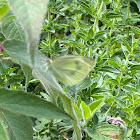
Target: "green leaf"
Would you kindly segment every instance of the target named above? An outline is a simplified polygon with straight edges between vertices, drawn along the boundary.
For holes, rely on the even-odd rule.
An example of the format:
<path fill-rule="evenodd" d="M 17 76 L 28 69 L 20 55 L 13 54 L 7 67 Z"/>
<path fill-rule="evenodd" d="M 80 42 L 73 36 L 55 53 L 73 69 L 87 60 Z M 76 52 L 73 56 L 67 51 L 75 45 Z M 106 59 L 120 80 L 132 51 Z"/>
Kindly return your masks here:
<path fill-rule="evenodd" d="M 110 19 L 114 18 L 118 18 L 123 17 L 121 14 L 115 13 L 108 13 L 106 16 L 106 18 L 112 18 Z"/>
<path fill-rule="evenodd" d="M 92 113 L 92 117 L 94 114 L 94 113 L 102 107 L 104 100 L 105 99 L 99 99 L 101 100 L 97 100 L 93 102 L 89 105 L 89 107 Z"/>
<path fill-rule="evenodd" d="M 5 38 L 10 39 L 14 39 L 18 40 L 25 41 L 25 35 L 23 30 L 21 26 L 15 16 L 11 16 L 3 20 L 1 27 L 2 25 L 2 32 L 5 37 Z"/>
<path fill-rule="evenodd" d="M 130 70 L 140 70 L 140 65 L 132 65 L 130 68 Z"/>
<path fill-rule="evenodd" d="M 116 103 L 121 107 L 124 108 L 126 107 L 126 104 L 121 100 L 117 98 L 114 98 Z"/>
<path fill-rule="evenodd" d="M 39 42 L 39 37 L 41 30 L 43 19 L 44 21 L 45 14 L 47 10 L 47 6 L 48 0 L 40 0 L 36 1 L 32 0 L 28 1 L 30 0 L 8 0 L 9 4 L 9 5 L 14 13 L 17 17 L 24 29 L 24 30 L 26 33 L 28 41 L 28 49 L 30 56 L 30 57 L 32 64 L 34 64 L 34 60 L 35 52 L 37 48 L 38 40 Z"/>
<path fill-rule="evenodd" d="M 0 22 L 4 16 L 8 13 L 9 9 L 9 7 L 7 3 L 0 5 Z"/>
<path fill-rule="evenodd" d="M 135 33 L 140 34 L 140 28 L 139 28 L 135 26 L 131 26 L 131 28 Z"/>
<path fill-rule="evenodd" d="M 82 113 L 79 107 L 73 104 L 73 106 L 77 115 L 78 119 L 81 120 L 82 118 Z"/>
<path fill-rule="evenodd" d="M 113 140 L 115 139 L 110 137 L 112 136 L 110 135 L 119 133 L 119 127 L 117 127 L 117 126 L 105 123 L 99 126 L 97 126 L 93 129 L 89 128 L 86 129 L 88 134 L 92 139 L 93 137 L 93 140 Z"/>
<path fill-rule="evenodd" d="M 109 59 L 108 61 L 107 59 L 107 63 L 116 68 L 119 69 L 119 66 L 115 60 L 111 59 Z"/>
<path fill-rule="evenodd" d="M 123 41 L 128 51 L 131 52 L 131 47 L 129 43 L 129 42 L 124 39 Z"/>
<path fill-rule="evenodd" d="M 138 0 L 134 0 L 134 1 L 137 5 L 137 6 L 139 9 L 140 12 L 140 1 Z"/>
<path fill-rule="evenodd" d="M 71 117 L 64 112 L 64 111 L 57 107 L 53 104 L 42 99 L 34 95 L 20 91 L 9 90 L 2 88 L 0 90 L 0 108 L 8 110 L 14 113 L 22 114 L 27 116 L 38 117 L 42 117 L 50 119 L 61 119 L 63 118 L 68 119 Z"/>
<path fill-rule="evenodd" d="M 6 110 L 2 110 L 2 112 L 1 117 L 4 122 L 4 123 L 6 126 L 9 134 L 10 140 L 32 140 L 33 138 L 33 134 L 32 123 L 29 117 L 17 114 L 11 112 Z"/>
<path fill-rule="evenodd" d="M 9 40 L 5 41 L 3 45 L 4 45 L 4 50 L 13 58 L 19 62 L 27 65 L 31 66 L 29 55 L 27 51 L 27 44 L 25 42 L 13 39 L 11 40 Z"/>
<path fill-rule="evenodd" d="M 124 82 L 123 80 L 123 85 L 125 85 L 131 82 L 133 78 L 130 78 L 126 79 Z"/>
<path fill-rule="evenodd" d="M 85 79 L 80 82 L 80 83 L 76 85 L 76 90 L 79 91 L 83 90 L 84 89 L 89 88 L 92 84 L 92 80 L 88 77 L 85 78 Z"/>
<path fill-rule="evenodd" d="M 140 105 L 136 106 L 135 110 L 134 111 L 134 112 L 136 119 L 140 119 Z"/>
<path fill-rule="evenodd" d="M 97 40 L 103 37 L 103 35 L 108 33 L 110 31 L 106 30 L 104 31 L 100 31 L 95 34 L 94 39 Z"/>
<path fill-rule="evenodd" d="M 4 125 L 0 119 L 0 140 L 9 140 L 7 132 Z"/>
<path fill-rule="evenodd" d="M 82 111 L 82 115 L 85 122 L 91 117 L 91 115 L 90 108 L 86 105 L 84 101 L 83 100 L 80 106 L 80 107 Z"/>
<path fill-rule="evenodd" d="M 92 11 L 88 4 L 80 0 L 78 0 L 78 2 L 84 10 L 86 10 L 92 17 Z"/>
<path fill-rule="evenodd" d="M 91 91 L 92 95 L 94 93 L 98 93 L 107 92 L 108 90 L 109 89 L 105 89 L 104 87 L 102 88 L 95 88 Z"/>
<path fill-rule="evenodd" d="M 119 73 L 121 72 L 117 69 L 110 66 L 104 66 L 100 69 L 98 70 L 101 71 L 114 73 Z"/>

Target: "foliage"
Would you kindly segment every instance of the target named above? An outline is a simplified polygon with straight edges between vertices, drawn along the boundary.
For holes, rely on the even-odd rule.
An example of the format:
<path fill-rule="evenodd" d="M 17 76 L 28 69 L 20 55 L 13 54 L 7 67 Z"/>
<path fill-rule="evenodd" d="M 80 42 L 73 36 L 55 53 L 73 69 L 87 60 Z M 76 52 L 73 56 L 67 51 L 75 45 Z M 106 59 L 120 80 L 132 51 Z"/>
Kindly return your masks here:
<path fill-rule="evenodd" d="M 66 139 L 71 139 L 76 140 L 85 139 L 108 140 L 113 139 L 136 140 L 140 139 L 140 62 L 140 43 L 139 39 L 140 31 L 139 27 L 140 19 L 140 4 L 139 0 L 74 0 L 50 0 L 47 8 L 47 0 L 30 1 L 26 0 L 0 0 L 0 46 L 2 47 L 0 57 L 0 134 L 0 139 L 6 140 L 11 139 L 15 140 L 30 139 L 38 140 L 51 139 L 49 140 L 57 139 L 61 140 Z M 126 124 L 127 130 L 123 130 L 118 126 L 105 123 L 107 116 L 121 117 Z"/>

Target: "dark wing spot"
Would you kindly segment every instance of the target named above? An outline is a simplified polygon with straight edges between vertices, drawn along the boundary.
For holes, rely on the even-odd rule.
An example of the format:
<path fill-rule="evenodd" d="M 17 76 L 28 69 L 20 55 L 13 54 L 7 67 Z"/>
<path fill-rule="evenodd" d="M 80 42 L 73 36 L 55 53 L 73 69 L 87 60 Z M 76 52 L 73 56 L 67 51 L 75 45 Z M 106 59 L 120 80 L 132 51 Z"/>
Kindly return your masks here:
<path fill-rule="evenodd" d="M 77 66 L 80 62 L 76 60 L 75 59 L 75 63 Z"/>
<path fill-rule="evenodd" d="M 75 75 L 75 72 L 73 71 L 70 72 L 71 75 Z"/>

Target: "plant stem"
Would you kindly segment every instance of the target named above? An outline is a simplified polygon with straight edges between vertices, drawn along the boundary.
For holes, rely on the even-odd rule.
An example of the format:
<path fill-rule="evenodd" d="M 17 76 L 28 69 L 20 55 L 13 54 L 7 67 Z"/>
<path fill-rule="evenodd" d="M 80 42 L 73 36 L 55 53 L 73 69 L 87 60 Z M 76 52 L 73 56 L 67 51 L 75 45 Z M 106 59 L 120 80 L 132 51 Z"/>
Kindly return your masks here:
<path fill-rule="evenodd" d="M 109 109 L 106 111 L 105 116 L 107 115 L 114 105 L 115 103 L 115 101 L 113 101 Z M 115 96 L 118 97 L 121 91 L 121 89 L 122 87 L 120 82 L 119 81 L 119 86 L 117 95 Z M 120 80 L 121 81 L 123 75 L 123 71 L 122 73 L 121 71 Z"/>
<path fill-rule="evenodd" d="M 71 102 L 70 98 L 66 96 L 66 95 L 62 93 L 61 96 L 64 102 L 65 106 L 66 106 L 69 113 L 73 119 L 72 122 L 76 136 L 76 140 L 82 140 L 81 129 L 79 122 L 74 109 Z"/>
<path fill-rule="evenodd" d="M 130 12 L 130 0 L 128 0 L 127 13 L 127 18 L 129 18 Z"/>
<path fill-rule="evenodd" d="M 127 13 L 127 20 L 128 20 L 129 20 L 130 12 L 130 0 L 128 0 Z M 129 27 L 127 30 L 127 37 L 129 37 Z M 127 22 L 128 26 L 129 25 L 128 21 Z"/>
<path fill-rule="evenodd" d="M 51 11 L 49 7 L 48 9 L 48 24 L 50 24 L 51 20 Z M 49 44 L 49 48 L 51 48 L 51 33 L 52 32 L 48 31 L 48 38 Z M 50 53 L 50 57 L 53 57 L 51 55 Z"/>
<path fill-rule="evenodd" d="M 0 57 L 0 61 L 8 61 L 12 60 L 11 57 Z"/>
<path fill-rule="evenodd" d="M 99 19 L 101 12 L 101 11 L 103 7 L 104 2 L 102 0 L 102 2 L 96 16 L 95 21 L 93 27 L 93 32 L 96 33 L 96 28 L 98 24 Z"/>
<path fill-rule="evenodd" d="M 114 28 L 115 23 L 115 19 L 113 19 L 113 21 L 110 31 L 109 35 L 111 38 L 113 28 Z"/>

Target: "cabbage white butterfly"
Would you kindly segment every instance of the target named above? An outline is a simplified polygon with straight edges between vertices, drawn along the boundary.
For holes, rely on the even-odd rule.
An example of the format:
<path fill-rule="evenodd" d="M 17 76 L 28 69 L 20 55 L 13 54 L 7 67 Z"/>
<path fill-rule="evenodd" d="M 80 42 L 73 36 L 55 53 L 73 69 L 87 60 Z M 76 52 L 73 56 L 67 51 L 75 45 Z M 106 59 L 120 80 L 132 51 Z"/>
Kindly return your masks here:
<path fill-rule="evenodd" d="M 95 61 L 90 58 L 82 56 L 74 56 L 70 55 L 72 56 L 62 56 L 58 57 L 52 61 L 50 60 L 49 64 L 46 64 L 46 71 L 48 70 L 61 82 L 66 85 L 67 85 L 71 86 L 76 84 L 85 78 L 87 75 L 95 65 Z"/>

